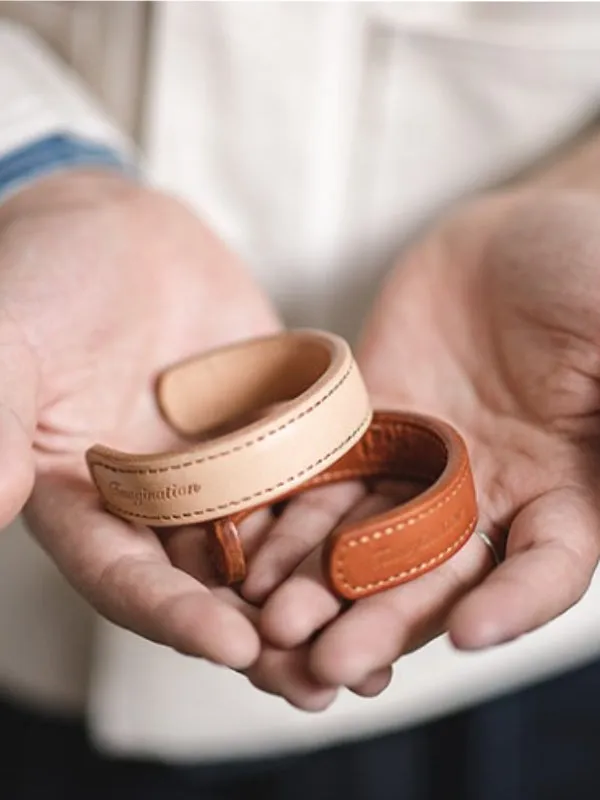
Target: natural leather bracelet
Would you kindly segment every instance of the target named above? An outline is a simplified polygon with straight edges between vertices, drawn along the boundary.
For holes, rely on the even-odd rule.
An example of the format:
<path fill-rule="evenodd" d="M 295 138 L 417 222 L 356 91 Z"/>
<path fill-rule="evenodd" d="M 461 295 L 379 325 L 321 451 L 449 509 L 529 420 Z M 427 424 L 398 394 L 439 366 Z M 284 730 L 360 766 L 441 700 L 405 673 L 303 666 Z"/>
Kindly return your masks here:
<path fill-rule="evenodd" d="M 412 580 L 434 569 L 452 557 L 468 540 L 475 529 L 477 518 L 476 494 L 465 441 L 454 428 L 440 420 L 415 413 L 375 412 L 369 431 L 356 445 L 332 466 L 303 484 L 299 491 L 351 479 L 388 478 L 426 484 L 427 488 L 415 497 L 391 510 L 365 520 L 341 526 L 330 535 L 323 551 L 323 569 L 333 591 L 342 598 L 356 600 Z M 238 545 L 236 541 L 237 527 L 249 512 L 242 512 L 213 524 L 216 534 L 214 552 L 216 563 L 225 581 L 239 580 L 243 575 L 234 575 Z"/>
<path fill-rule="evenodd" d="M 86 453 L 88 467 L 106 508 L 121 518 L 155 527 L 181 525 L 217 519 L 231 513 L 274 502 L 332 465 L 363 437 L 373 416 L 369 398 L 348 344 L 342 338 L 320 331 L 300 330 L 255 339 L 221 348 L 167 369 L 157 383 L 157 400 L 165 418 L 180 435 L 193 438 L 193 445 L 181 451 L 143 455 L 122 452 L 97 444 Z M 236 559 L 244 559 L 239 542 Z"/>

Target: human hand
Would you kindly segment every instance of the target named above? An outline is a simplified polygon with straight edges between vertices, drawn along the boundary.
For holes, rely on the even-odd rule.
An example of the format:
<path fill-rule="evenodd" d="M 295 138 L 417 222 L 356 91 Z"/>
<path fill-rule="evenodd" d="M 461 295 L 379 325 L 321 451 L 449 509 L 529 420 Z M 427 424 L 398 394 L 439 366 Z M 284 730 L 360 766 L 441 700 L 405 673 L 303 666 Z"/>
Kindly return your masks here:
<path fill-rule="evenodd" d="M 135 527 L 103 512 L 87 472 L 84 451 L 97 441 L 140 452 L 167 450 L 180 444 L 158 414 L 154 401 L 153 379 L 166 365 L 219 344 L 276 330 L 279 321 L 240 264 L 191 212 L 174 200 L 115 175 L 91 171 L 45 178 L 6 201 L 0 208 L 0 367 L 3 379 L 0 391 L 0 524 L 5 525 L 24 507 L 31 530 L 70 582 L 103 616 L 154 641 L 240 669 L 255 661 L 261 647 L 250 609 L 232 591 L 210 585 L 211 574 L 199 550 L 198 531 L 172 531 L 161 537 L 148 527 Z M 195 533 L 193 554 L 189 548 L 190 534 Z"/>
<path fill-rule="evenodd" d="M 600 363 L 597 355 L 600 342 L 600 205 L 594 196 L 557 193 L 490 196 L 457 212 L 403 257 L 386 282 L 367 322 L 357 355 L 376 408 L 404 408 L 445 418 L 459 429 L 467 440 L 476 480 L 480 511 L 479 527 L 506 551 L 506 561 L 495 571 L 489 552 L 476 535 L 451 561 L 415 581 L 357 602 L 345 610 L 330 592 L 320 572 L 319 544 L 354 503 L 353 515 L 376 513 L 395 501 L 388 490 L 366 496 L 364 487 L 353 485 L 315 491 L 296 500 L 276 524 L 250 566 L 243 594 L 253 601 L 266 600 L 261 617 L 261 631 L 275 646 L 291 648 L 312 641 L 306 667 L 313 679 L 332 686 L 384 685 L 395 660 L 448 629 L 455 646 L 472 650 L 508 641 L 549 621 L 575 603 L 586 590 L 600 553 L 600 516 L 596 488 Z"/>

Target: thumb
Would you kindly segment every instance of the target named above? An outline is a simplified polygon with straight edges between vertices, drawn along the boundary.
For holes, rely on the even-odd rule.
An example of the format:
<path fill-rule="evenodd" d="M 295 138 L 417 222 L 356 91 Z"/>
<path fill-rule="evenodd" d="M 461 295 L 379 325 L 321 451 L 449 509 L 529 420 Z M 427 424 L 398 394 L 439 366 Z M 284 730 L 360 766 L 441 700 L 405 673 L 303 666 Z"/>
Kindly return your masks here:
<path fill-rule="evenodd" d="M 584 490 L 564 487 L 547 493 L 526 506 L 517 516 L 511 526 L 507 543 L 507 559 L 455 607 L 449 622 L 450 638 L 459 649 L 479 649 L 509 641 L 543 625 L 564 612 L 578 601 L 588 588 L 600 556 L 600 541 L 598 537 L 598 514 L 593 501 Z"/>
<path fill-rule="evenodd" d="M 20 512 L 32 491 L 35 475 L 34 456 L 32 446 L 37 418 L 38 364 L 32 349 L 10 327 L 0 324 L 0 528 L 9 524 Z"/>

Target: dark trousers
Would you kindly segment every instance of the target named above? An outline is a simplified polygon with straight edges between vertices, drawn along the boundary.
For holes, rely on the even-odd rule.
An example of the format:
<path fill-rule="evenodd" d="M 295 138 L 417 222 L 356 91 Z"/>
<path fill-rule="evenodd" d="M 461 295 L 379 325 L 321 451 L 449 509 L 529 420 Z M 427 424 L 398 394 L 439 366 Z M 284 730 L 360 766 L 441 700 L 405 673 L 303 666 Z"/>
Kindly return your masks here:
<path fill-rule="evenodd" d="M 7 702 L 0 703 L 0 800 L 231 800 L 459 800 L 600 800 L 600 663 L 454 716 L 405 731 L 300 756 L 183 768 L 148 762 L 100 758 L 90 745 L 82 725 L 34 714 Z"/>

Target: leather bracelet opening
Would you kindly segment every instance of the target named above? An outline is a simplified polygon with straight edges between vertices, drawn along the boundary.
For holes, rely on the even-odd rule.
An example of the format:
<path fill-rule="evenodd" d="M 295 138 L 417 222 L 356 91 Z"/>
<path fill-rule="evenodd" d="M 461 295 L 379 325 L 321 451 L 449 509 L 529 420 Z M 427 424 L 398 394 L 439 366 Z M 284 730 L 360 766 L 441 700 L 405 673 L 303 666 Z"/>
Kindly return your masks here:
<path fill-rule="evenodd" d="M 104 504 L 111 513 L 137 523 L 163 527 L 219 519 L 231 513 L 279 498 L 329 467 L 361 438 L 371 421 L 372 413 L 369 397 L 352 354 L 345 340 L 327 332 L 305 330 L 288 332 L 218 348 L 166 370 L 159 381 L 157 403 L 176 433 L 196 437 L 189 447 L 174 441 L 172 450 L 131 453 L 98 443 L 86 451 L 87 466 Z"/>
<path fill-rule="evenodd" d="M 333 354 L 328 342 L 311 337 L 293 336 L 268 339 L 225 348 L 203 358 L 184 362 L 170 369 L 160 377 L 157 386 L 157 395 L 160 408 L 170 425 L 185 435 L 201 441 L 228 433 L 259 419 L 277 407 L 296 398 L 317 383 L 330 367 Z"/>

